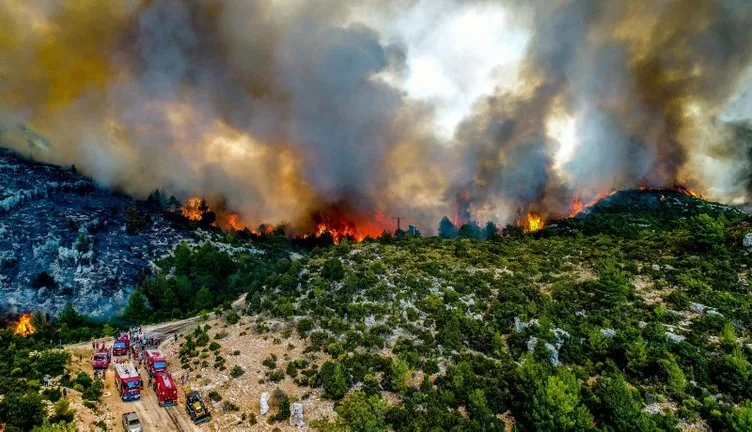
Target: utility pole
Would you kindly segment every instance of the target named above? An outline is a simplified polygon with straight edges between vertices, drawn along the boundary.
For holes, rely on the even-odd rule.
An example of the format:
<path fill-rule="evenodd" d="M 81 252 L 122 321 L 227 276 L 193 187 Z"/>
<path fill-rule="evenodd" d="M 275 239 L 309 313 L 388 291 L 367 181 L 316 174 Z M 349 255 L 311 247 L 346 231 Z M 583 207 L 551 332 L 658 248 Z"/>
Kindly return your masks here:
<path fill-rule="evenodd" d="M 392 219 L 397 221 L 397 231 L 401 231 L 401 221 L 407 218 L 401 217 L 392 217 Z"/>

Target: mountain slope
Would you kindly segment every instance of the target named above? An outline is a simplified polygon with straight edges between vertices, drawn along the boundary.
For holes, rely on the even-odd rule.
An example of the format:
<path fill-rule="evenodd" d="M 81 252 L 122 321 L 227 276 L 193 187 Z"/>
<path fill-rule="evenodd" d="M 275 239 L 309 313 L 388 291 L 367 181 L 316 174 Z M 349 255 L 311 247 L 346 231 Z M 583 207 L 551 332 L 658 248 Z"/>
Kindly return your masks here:
<path fill-rule="evenodd" d="M 0 310 L 16 312 L 30 310 L 58 313 L 67 301 L 72 301 L 77 310 L 98 317 L 105 317 L 122 308 L 130 293 L 150 266 L 152 260 L 165 254 L 177 243 L 191 234 L 173 226 L 157 211 L 134 199 L 98 186 L 95 182 L 71 170 L 28 161 L 7 150 L 0 149 Z M 125 233 L 126 215 L 129 208 L 136 208 L 146 222 L 143 228 L 132 234 Z"/>

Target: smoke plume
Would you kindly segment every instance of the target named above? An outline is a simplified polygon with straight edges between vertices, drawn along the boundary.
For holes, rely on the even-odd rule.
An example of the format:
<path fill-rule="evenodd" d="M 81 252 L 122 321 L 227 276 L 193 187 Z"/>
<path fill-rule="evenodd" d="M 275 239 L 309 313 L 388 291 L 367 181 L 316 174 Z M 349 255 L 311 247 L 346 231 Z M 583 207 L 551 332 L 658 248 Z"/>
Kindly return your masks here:
<path fill-rule="evenodd" d="M 99 181 L 143 198 L 157 187 L 184 199 L 197 194 L 238 213 L 244 224 L 287 222 L 305 228 L 330 210 L 384 229 L 393 216 L 403 217 L 430 233 L 442 215 L 508 223 L 530 210 L 549 216 L 566 216 L 572 198 L 626 187 L 687 185 L 720 200 L 747 200 L 750 181 L 749 144 L 739 144 L 740 126 L 726 124 L 718 117 L 736 94 L 752 55 L 752 8 L 743 0 L 682 0 L 658 2 L 603 2 L 594 0 L 498 2 L 530 35 L 514 86 L 500 78 L 497 90 L 480 99 L 449 140 L 436 133 L 432 101 L 412 99 L 399 83 L 409 72 L 410 52 L 404 41 L 385 38 L 363 15 L 374 3 L 351 1 L 116 0 L 105 2 L 90 0 L 32 1 L 8 0 L 0 12 L 0 120 L 3 143 L 39 160 L 74 165 Z M 387 17 L 403 13 L 421 1 L 381 1 L 378 9 Z M 450 14 L 456 8 L 494 2 L 444 2 Z M 50 146 L 29 138 L 27 126 L 47 138 Z"/>

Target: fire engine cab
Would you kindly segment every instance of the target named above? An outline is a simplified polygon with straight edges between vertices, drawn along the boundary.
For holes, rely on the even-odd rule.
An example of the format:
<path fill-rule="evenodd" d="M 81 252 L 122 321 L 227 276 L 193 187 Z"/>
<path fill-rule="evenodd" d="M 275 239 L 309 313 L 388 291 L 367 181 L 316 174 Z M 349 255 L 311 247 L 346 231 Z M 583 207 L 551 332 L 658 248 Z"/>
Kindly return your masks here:
<path fill-rule="evenodd" d="M 129 361 L 128 363 L 115 363 L 115 385 L 122 400 L 126 401 L 140 399 L 140 392 L 142 385 L 142 383 L 140 375 Z"/>
<path fill-rule="evenodd" d="M 153 388 L 158 399 L 159 406 L 165 407 L 177 405 L 177 387 L 170 373 L 166 371 L 165 372 L 157 374 L 154 380 Z"/>
<path fill-rule="evenodd" d="M 144 359 L 146 363 L 146 368 L 150 376 L 154 377 L 160 373 L 166 371 L 167 363 L 166 359 L 164 355 L 161 351 L 157 350 L 145 350 L 144 355 Z"/>
<path fill-rule="evenodd" d="M 92 360 L 93 369 L 97 370 L 98 369 L 107 369 L 109 365 L 110 361 L 110 356 L 109 351 L 105 349 L 106 350 L 101 350 L 95 353 Z"/>
<path fill-rule="evenodd" d="M 122 335 L 119 339 L 114 342 L 112 351 L 114 356 L 127 355 L 130 347 L 129 339 L 127 335 Z"/>

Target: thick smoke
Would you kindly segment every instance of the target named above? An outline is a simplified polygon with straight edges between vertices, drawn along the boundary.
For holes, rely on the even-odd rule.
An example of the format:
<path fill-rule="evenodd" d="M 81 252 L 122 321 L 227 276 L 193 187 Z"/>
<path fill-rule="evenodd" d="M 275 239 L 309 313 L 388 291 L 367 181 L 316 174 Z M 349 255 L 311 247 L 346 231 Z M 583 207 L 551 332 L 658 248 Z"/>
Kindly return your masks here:
<path fill-rule="evenodd" d="M 36 159 L 75 166 L 100 181 L 142 197 L 159 187 L 184 199 L 197 194 L 239 213 L 246 224 L 287 222 L 304 226 L 330 209 L 346 210 L 355 221 L 405 217 L 428 233 L 442 215 L 510 222 L 529 210 L 552 216 L 566 215 L 572 198 L 620 188 L 687 184 L 716 199 L 746 199 L 749 192 L 749 145 L 739 145 L 744 130 L 717 119 L 734 92 L 752 57 L 752 8 L 743 0 L 690 0 L 657 2 L 545 1 L 499 3 L 531 34 L 516 85 L 500 82 L 498 90 L 479 101 L 449 142 L 435 133 L 432 104 L 411 99 L 396 83 L 406 74 L 410 53 L 401 41 L 391 41 L 354 17 L 355 12 L 374 8 L 373 2 L 317 1 L 124 0 L 103 2 L 91 0 L 38 1 L 8 0 L 0 12 L 0 120 L 3 142 Z M 378 3 L 384 15 L 398 14 L 420 2 L 395 0 Z M 31 139 L 25 124 L 49 139 L 50 146 Z M 568 144 L 555 129 L 574 130 Z M 560 156 L 568 145 L 569 157 Z"/>
<path fill-rule="evenodd" d="M 512 94 L 499 93 L 477 104 L 476 112 L 459 127 L 457 138 L 470 163 L 457 187 L 469 193 L 476 212 L 499 218 L 513 218 L 530 209 L 562 216 L 570 199 L 582 193 L 594 195 L 599 191 L 642 186 L 667 188 L 682 182 L 709 192 L 718 181 L 719 167 L 698 164 L 699 159 L 733 153 L 737 142 L 714 121 L 735 89 L 736 80 L 749 65 L 752 52 L 752 8 L 746 1 L 610 2 L 577 0 L 562 2 L 532 2 L 531 25 L 534 31 L 522 69 L 523 81 Z M 562 143 L 546 133 L 548 124 L 572 116 L 577 129 L 573 157 L 562 167 L 555 167 L 554 155 Z M 739 191 L 715 190 L 716 197 L 727 197 Z"/>
<path fill-rule="evenodd" d="M 5 139 L 22 152 L 49 161 L 75 165 L 99 180 L 143 197 L 159 186 L 184 198 L 195 193 L 216 201 L 224 200 L 249 223 L 286 221 L 295 222 L 317 207 L 344 201 L 353 211 L 364 212 L 409 209 L 410 198 L 402 190 L 444 187 L 432 159 L 425 157 L 433 140 L 429 132 L 432 112 L 380 78 L 379 74 L 404 69 L 405 52 L 397 43 L 383 44 L 378 33 L 362 24 L 346 22 L 350 2 L 320 2 L 287 6 L 265 1 L 226 2 L 177 0 L 90 2 L 71 1 L 30 4 L 19 1 L 2 11 L 3 55 L 2 119 L 9 130 Z M 14 126 L 26 123 L 51 139 L 52 149 L 29 149 Z M 437 204 L 424 197 L 415 197 L 423 201 L 421 213 Z M 392 168 L 394 164 L 410 166 L 410 173 Z"/>

